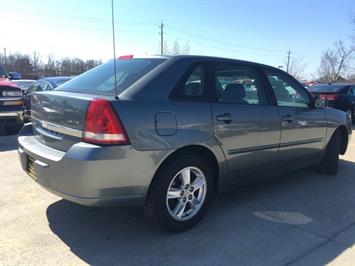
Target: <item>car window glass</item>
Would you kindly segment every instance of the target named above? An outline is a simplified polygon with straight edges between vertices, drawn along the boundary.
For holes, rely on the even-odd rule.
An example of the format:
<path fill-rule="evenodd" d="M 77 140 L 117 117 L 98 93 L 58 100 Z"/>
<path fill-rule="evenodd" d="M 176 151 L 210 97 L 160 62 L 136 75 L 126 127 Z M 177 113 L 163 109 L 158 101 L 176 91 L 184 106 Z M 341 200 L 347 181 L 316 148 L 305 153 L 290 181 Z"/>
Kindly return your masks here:
<path fill-rule="evenodd" d="M 191 97 L 196 97 L 201 96 L 204 92 L 204 87 L 205 71 L 204 66 L 200 65 L 194 68 L 194 69 L 187 79 L 184 83 L 182 88 L 182 92 L 184 96 Z"/>
<path fill-rule="evenodd" d="M 40 87 L 40 82 L 35 82 L 33 85 L 28 88 L 27 93 L 28 94 L 30 94 L 36 91 L 38 91 L 38 87 Z"/>
<path fill-rule="evenodd" d="M 266 74 L 272 88 L 278 104 L 280 106 L 298 107 L 305 108 L 309 106 L 310 102 L 309 98 L 306 92 L 299 86 L 285 75 L 282 74 L 275 71 L 267 70 Z"/>
<path fill-rule="evenodd" d="M 217 66 L 216 71 L 216 93 L 218 101 L 224 103 L 249 104 L 265 104 L 267 103 L 265 95 L 260 81 L 258 76 L 256 72 L 252 67 L 236 65 L 234 66 L 228 65 L 230 66 Z"/>
<path fill-rule="evenodd" d="M 355 87 L 351 87 L 349 90 L 349 94 L 353 96 L 355 96 Z"/>
<path fill-rule="evenodd" d="M 42 84 L 42 90 L 44 91 L 48 91 L 52 89 L 51 85 L 47 82 L 45 80 Z"/>
<path fill-rule="evenodd" d="M 116 59 L 116 73 L 114 70 L 114 61 L 111 60 L 84 73 L 64 83 L 54 90 L 86 92 L 102 95 L 115 95 L 116 93 L 120 94 L 123 92 L 136 82 L 152 71 L 167 59 L 149 58 L 144 58 L 142 59 L 139 58 L 133 59 L 126 60 Z M 116 76 L 116 82 L 114 81 Z"/>

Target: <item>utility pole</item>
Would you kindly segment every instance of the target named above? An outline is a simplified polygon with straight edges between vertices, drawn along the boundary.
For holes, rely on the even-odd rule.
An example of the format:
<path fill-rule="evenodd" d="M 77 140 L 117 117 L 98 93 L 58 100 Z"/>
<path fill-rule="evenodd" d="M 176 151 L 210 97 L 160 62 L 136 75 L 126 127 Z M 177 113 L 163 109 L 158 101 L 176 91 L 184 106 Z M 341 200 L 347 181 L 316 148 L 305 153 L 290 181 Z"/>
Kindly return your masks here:
<path fill-rule="evenodd" d="M 289 72 L 289 68 L 290 58 L 291 52 L 289 49 L 287 57 L 287 68 L 286 72 L 288 73 Z"/>
<path fill-rule="evenodd" d="M 6 65 L 7 61 L 6 47 L 4 47 L 4 65 Z"/>
<path fill-rule="evenodd" d="M 162 21 L 161 22 L 160 27 L 159 25 L 160 30 L 159 34 L 161 38 L 160 37 L 161 41 L 161 55 L 163 55 L 164 51 L 163 52 L 164 48 L 164 25 Z"/>

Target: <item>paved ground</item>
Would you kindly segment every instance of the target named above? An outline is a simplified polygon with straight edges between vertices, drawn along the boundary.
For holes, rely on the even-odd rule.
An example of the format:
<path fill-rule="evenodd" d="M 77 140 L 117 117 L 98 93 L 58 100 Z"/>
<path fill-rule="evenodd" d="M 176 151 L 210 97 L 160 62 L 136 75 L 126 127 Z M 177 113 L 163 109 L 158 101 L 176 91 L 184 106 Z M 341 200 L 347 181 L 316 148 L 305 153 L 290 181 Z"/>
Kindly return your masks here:
<path fill-rule="evenodd" d="M 110 265 L 114 264 L 133 265 L 228 265 L 320 265 L 328 264 L 339 265 L 355 265 L 355 135 L 346 154 L 340 162 L 340 170 L 337 176 L 328 176 L 317 174 L 308 169 L 275 179 L 241 188 L 219 195 L 204 220 L 197 227 L 183 234 L 169 234 L 151 226 L 145 219 L 139 208 L 92 209 L 75 205 L 50 194 L 41 188 L 21 171 L 17 158 L 15 136 L 0 137 L 0 258 L 0 265 L 81 265 L 85 264 L 98 265 Z"/>

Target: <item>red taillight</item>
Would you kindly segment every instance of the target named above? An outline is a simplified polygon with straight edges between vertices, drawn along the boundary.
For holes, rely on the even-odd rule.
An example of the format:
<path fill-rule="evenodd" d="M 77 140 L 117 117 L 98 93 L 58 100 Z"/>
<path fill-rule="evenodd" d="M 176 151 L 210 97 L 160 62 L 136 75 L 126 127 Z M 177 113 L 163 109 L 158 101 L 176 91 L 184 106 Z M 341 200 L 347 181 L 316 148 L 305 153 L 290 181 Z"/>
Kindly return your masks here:
<path fill-rule="evenodd" d="M 118 60 L 119 59 L 122 60 L 126 60 L 134 58 L 133 57 L 133 55 L 122 55 L 124 56 L 119 56 Z"/>
<path fill-rule="evenodd" d="M 337 96 L 336 94 L 321 94 L 320 97 L 321 99 L 326 100 L 332 101 L 336 100 Z"/>
<path fill-rule="evenodd" d="M 102 99 L 93 99 L 89 104 L 86 115 L 84 130 L 83 135 L 83 141 L 98 144 L 129 144 L 129 141 L 122 124 L 119 119 L 112 107 L 109 101 Z"/>

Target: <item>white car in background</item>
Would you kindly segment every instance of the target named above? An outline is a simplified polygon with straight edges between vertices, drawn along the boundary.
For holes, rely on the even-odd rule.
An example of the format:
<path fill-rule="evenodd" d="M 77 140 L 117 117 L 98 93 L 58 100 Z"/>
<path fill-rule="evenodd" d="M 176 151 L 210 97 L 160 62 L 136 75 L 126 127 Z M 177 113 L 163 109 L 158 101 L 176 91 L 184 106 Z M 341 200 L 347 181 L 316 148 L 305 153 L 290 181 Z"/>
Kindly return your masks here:
<path fill-rule="evenodd" d="M 28 88 L 36 82 L 36 80 L 26 79 L 22 79 L 18 80 L 12 80 L 12 83 L 16 84 L 19 88 L 20 87 L 23 92 L 26 93 Z"/>

